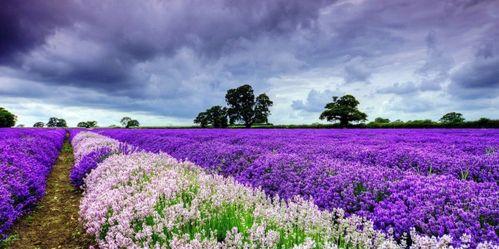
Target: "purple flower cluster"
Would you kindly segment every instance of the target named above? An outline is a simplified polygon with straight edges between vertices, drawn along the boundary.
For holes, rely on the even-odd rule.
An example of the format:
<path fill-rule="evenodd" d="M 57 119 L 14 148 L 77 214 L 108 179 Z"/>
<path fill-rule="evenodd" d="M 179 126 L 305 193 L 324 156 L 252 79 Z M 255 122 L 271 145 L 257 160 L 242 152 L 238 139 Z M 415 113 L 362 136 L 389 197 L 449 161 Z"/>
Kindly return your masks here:
<path fill-rule="evenodd" d="M 312 198 L 319 207 L 325 209 L 342 208 L 349 214 L 357 214 L 371 219 L 377 228 L 388 232 L 392 231 L 398 239 L 413 228 L 421 234 L 433 236 L 451 235 L 457 243 L 463 234 L 471 235 L 471 245 L 484 241 L 499 243 L 499 202 L 499 131 L 494 130 L 280 130 L 137 130 L 103 129 L 96 132 L 152 152 L 166 152 L 178 159 L 187 159 L 211 171 L 235 177 L 239 182 L 262 188 L 267 194 L 290 198 L 295 195 Z"/>
<path fill-rule="evenodd" d="M 96 168 L 99 163 L 100 163 L 106 158 L 111 155 L 112 151 L 110 147 L 101 147 L 83 156 L 81 160 L 72 168 L 70 175 L 70 181 L 72 185 L 76 188 L 81 188 L 84 184 L 84 179 L 89 173 L 91 171 Z"/>
<path fill-rule="evenodd" d="M 80 189 L 84 188 L 84 178 L 103 161 L 108 157 L 115 153 L 125 154 L 129 154 L 135 151 L 137 147 L 129 146 L 114 139 L 91 132 L 86 132 L 79 129 L 70 129 L 70 139 L 73 149 L 75 160 L 74 165 L 70 173 L 70 182 L 76 189 Z"/>
<path fill-rule="evenodd" d="M 30 129 L 0 129 L 0 239 L 3 239 L 7 231 L 16 219 L 21 216 L 34 206 L 33 205 L 45 195 L 46 179 L 52 168 L 57 158 L 63 143 L 66 130 Z"/>

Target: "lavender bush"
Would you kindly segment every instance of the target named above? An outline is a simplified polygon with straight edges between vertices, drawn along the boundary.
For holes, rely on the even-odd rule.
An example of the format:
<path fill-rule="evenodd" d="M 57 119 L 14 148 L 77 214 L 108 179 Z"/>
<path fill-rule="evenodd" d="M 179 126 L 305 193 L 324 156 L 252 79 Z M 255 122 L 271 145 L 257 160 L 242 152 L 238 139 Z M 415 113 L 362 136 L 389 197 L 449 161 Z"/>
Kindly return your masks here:
<path fill-rule="evenodd" d="M 4 238 L 8 229 L 12 226 L 13 222 L 32 208 L 45 194 L 46 179 L 51 169 L 57 158 L 64 140 L 65 130 L 15 129 L 0 129 L 0 239 Z"/>
<path fill-rule="evenodd" d="M 276 195 L 271 198 L 268 191 L 255 190 L 236 182 L 233 178 L 210 174 L 190 162 L 180 162 L 165 154 L 139 152 L 126 155 L 120 153 L 112 155 L 101 163 L 84 179 L 86 186 L 80 209 L 80 215 L 88 233 L 93 234 L 101 248 L 312 248 L 343 248 L 347 247 L 378 248 L 465 248 L 471 246 L 479 248 L 495 248 L 494 241 L 473 242 L 471 230 L 464 231 L 458 239 L 447 234 L 429 237 L 421 234 L 416 226 L 409 229 L 410 245 L 404 239 L 397 243 L 390 230 L 385 234 L 375 230 L 375 225 L 368 219 L 352 214 L 345 216 L 343 209 L 322 210 L 311 201 L 306 201 L 295 194 L 314 196 L 307 186 L 302 186 L 305 192 L 296 189 L 286 201 Z M 324 162 L 321 169 L 310 162 L 293 155 L 270 153 L 254 161 L 248 169 L 253 168 L 255 185 L 273 184 L 271 178 L 278 178 L 285 187 L 290 187 L 284 178 L 293 184 L 299 181 L 299 175 L 316 172 L 318 182 L 340 175 L 346 176 L 355 169 L 370 176 L 356 178 L 356 173 L 346 181 L 366 183 L 365 188 L 350 182 L 337 190 L 344 194 L 353 191 L 353 195 L 369 199 L 377 193 L 389 191 L 390 183 L 403 183 L 411 180 L 428 178 L 412 174 L 398 177 L 393 169 L 376 173 L 374 168 L 360 164 L 355 165 L 339 160 L 329 164 Z M 389 203 L 389 198 L 399 198 L 386 192 L 383 198 L 374 198 L 376 202 Z M 84 143 L 84 139 L 93 139 L 91 134 L 81 134 L 81 143 L 92 147 L 92 143 Z M 382 175 L 387 183 L 380 188 L 375 180 Z M 437 194 L 425 199 L 437 203 L 441 201 Z M 453 179 L 449 176 L 436 176 L 442 180 Z M 495 203 L 481 203 L 491 207 Z M 239 176 L 244 176 L 250 172 L 244 171 Z M 462 181 L 464 185 L 472 182 Z M 293 167 L 284 167 L 293 163 Z M 268 177 L 259 178 L 260 174 Z"/>
<path fill-rule="evenodd" d="M 499 244 L 498 226 L 499 160 L 499 132 L 495 130 L 277 130 L 135 130 L 105 129 L 97 132 L 152 152 L 167 152 L 179 160 L 188 159 L 208 170 L 235 177 L 239 182 L 262 188 L 267 194 L 290 198 L 294 195 L 311 197 L 319 207 L 328 210 L 343 208 L 349 215 L 356 214 L 373 220 L 376 228 L 387 232 L 392 231 L 395 237 L 400 239 L 404 233 L 409 235 L 412 227 L 419 234 L 439 237 L 445 234 L 453 237 L 455 246 L 461 245 L 459 238 L 466 234 L 470 235 L 470 243 L 474 248 L 479 242 L 490 241 Z M 410 235 L 408 243 L 415 241 Z M 162 150 L 160 142 L 166 146 Z"/>
<path fill-rule="evenodd" d="M 134 149 L 114 139 L 91 132 L 83 132 L 77 129 L 70 130 L 70 139 L 74 149 L 73 149 L 75 160 L 74 165 L 70 173 L 70 182 L 75 188 L 80 189 L 84 187 L 84 179 L 91 171 L 97 167 L 98 163 L 102 162 L 106 158 L 113 154 L 120 153 L 130 153 Z"/>

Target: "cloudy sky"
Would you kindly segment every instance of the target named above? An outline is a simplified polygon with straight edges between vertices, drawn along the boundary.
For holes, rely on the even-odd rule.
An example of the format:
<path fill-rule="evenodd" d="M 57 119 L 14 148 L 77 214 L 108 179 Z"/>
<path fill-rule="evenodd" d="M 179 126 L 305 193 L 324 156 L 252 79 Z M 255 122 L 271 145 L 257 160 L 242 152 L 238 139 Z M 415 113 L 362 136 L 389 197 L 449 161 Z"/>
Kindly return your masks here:
<path fill-rule="evenodd" d="M 86 120 L 97 120 L 101 126 L 116 124 L 123 115 L 135 117 L 145 125 L 191 124 L 196 114 L 212 105 L 223 104 L 226 90 L 247 83 L 251 84 L 257 93 L 266 92 L 275 103 L 270 121 L 274 123 L 315 123 L 324 105 L 333 95 L 352 94 L 361 101 L 361 110 L 366 112 L 371 120 L 378 116 L 404 120 L 425 118 L 438 119 L 446 112 L 461 111 L 468 120 L 482 117 L 499 118 L 499 0 L 417 0 L 370 1 L 364 0 L 333 1 L 297 0 L 189 0 L 185 1 L 133 0 L 35 0 L 30 1 L 2 1 L 0 8 L 0 104 L 19 116 L 19 122 L 30 126 L 36 121 L 45 121 L 51 116 L 64 117 L 70 125 Z"/>

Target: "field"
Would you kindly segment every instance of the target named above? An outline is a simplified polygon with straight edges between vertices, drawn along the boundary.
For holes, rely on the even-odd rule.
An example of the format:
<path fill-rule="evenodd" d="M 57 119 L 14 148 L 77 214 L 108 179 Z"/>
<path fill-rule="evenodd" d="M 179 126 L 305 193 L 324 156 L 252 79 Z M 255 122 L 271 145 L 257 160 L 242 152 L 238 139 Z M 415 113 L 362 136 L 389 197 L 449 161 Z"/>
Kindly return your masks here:
<path fill-rule="evenodd" d="M 79 215 L 87 233 L 93 237 L 100 248 L 235 248 L 346 248 L 398 248 L 471 247 L 491 248 L 499 246 L 499 132 L 495 130 L 454 129 L 376 130 L 253 129 L 249 130 L 187 129 L 96 129 L 92 130 L 70 129 L 70 140 L 74 150 L 75 162 L 69 178 L 74 188 L 82 191 Z M 60 149 L 64 132 L 42 130 L 54 146 L 43 146 L 43 151 L 35 151 L 30 155 L 51 155 L 36 181 L 44 181 L 56 156 L 47 152 L 50 148 Z M 2 131 L 15 143 L 35 140 L 39 134 L 33 131 L 16 129 L 17 133 L 6 130 Z M 9 190 L 8 186 L 10 177 L 3 177 L 0 187 Z M 1 163 L 8 153 L 3 144 Z M 41 189 L 29 206 L 44 194 Z M 27 164 L 17 168 L 32 172 Z M 7 203 L 6 194 L 0 202 Z M 21 175 L 27 180 L 34 176 Z"/>
<path fill-rule="evenodd" d="M 7 231 L 19 217 L 23 215 L 33 207 L 37 201 L 41 199 L 45 193 L 45 181 L 55 161 L 62 146 L 63 140 L 65 134 L 65 130 L 56 130 L 48 131 L 32 129 L 0 129 L 0 239 L 3 239 Z"/>

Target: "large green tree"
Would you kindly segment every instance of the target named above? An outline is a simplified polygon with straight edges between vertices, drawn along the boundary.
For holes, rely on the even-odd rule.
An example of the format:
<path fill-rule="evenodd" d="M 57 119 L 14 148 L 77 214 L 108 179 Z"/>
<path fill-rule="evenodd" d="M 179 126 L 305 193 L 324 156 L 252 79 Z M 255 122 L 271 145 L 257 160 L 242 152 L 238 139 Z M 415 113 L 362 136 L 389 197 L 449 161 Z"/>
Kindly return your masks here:
<path fill-rule="evenodd" d="M 233 124 L 237 122 L 242 122 L 245 126 L 245 127 L 249 128 L 255 123 L 260 121 L 267 122 L 270 112 L 269 108 L 273 103 L 270 99 L 266 94 L 261 94 L 255 99 L 253 88 L 249 85 L 246 84 L 234 89 L 229 89 L 226 94 L 225 98 L 228 106 L 228 110 L 227 111 L 230 123 Z"/>
<path fill-rule="evenodd" d="M 325 109 L 320 115 L 320 119 L 334 122 L 335 121 L 339 121 L 341 126 L 344 127 L 348 126 L 349 122 L 365 121 L 368 115 L 362 112 L 358 108 L 359 102 L 354 96 L 350 95 L 345 95 L 339 98 L 337 96 L 333 97 L 333 102 L 326 104 Z"/>
<path fill-rule="evenodd" d="M 461 113 L 454 112 L 450 112 L 450 113 L 445 114 L 440 120 L 441 123 L 448 124 L 458 124 L 463 123 L 465 119 Z"/>
<path fill-rule="evenodd" d="M 128 122 L 126 126 L 126 128 L 139 127 L 140 125 L 139 121 L 134 119 L 133 119 L 129 121 Z"/>
<path fill-rule="evenodd" d="M 17 118 L 16 116 L 4 108 L 0 107 L 0 127 L 12 127 L 15 125 Z"/>
<path fill-rule="evenodd" d="M 200 124 L 200 126 L 204 128 L 208 126 L 209 125 L 211 125 L 216 128 L 226 128 L 228 125 L 227 108 L 220 106 L 213 106 L 205 111 L 198 114 L 198 116 L 194 119 L 194 123 L 199 124 Z"/>
<path fill-rule="evenodd" d="M 65 120 L 61 118 L 51 117 L 47 123 L 46 126 L 49 127 L 67 127 L 67 124 Z"/>
<path fill-rule="evenodd" d="M 132 120 L 132 118 L 128 117 L 124 117 L 120 120 L 120 124 L 121 123 L 123 127 L 127 127 L 128 123 L 128 122 Z"/>
<path fill-rule="evenodd" d="M 266 124 L 268 123 L 268 117 L 270 114 L 270 110 L 269 108 L 273 105 L 273 101 L 271 101 L 269 97 L 264 93 L 262 93 L 256 98 L 255 111 L 255 123 Z"/>
<path fill-rule="evenodd" d="M 228 113 L 231 124 L 242 121 L 247 128 L 251 127 L 254 121 L 255 114 L 254 112 L 255 98 L 253 90 L 250 85 L 244 85 L 237 88 L 228 90 L 225 97 L 228 107 Z"/>
<path fill-rule="evenodd" d="M 216 128 L 225 128 L 228 126 L 227 113 L 227 108 L 219 106 L 214 106 L 212 107 L 206 111 L 208 115 L 208 118 L 212 125 Z"/>
<path fill-rule="evenodd" d="M 133 119 L 129 117 L 123 117 L 120 121 L 123 127 L 127 128 L 136 127 L 140 126 L 140 124 L 138 120 Z"/>
<path fill-rule="evenodd" d="M 194 120 L 195 125 L 196 124 L 201 124 L 199 125 L 203 128 L 206 128 L 208 126 L 209 122 L 209 117 L 206 111 L 204 112 L 200 112 Z"/>

